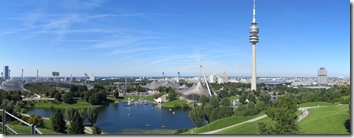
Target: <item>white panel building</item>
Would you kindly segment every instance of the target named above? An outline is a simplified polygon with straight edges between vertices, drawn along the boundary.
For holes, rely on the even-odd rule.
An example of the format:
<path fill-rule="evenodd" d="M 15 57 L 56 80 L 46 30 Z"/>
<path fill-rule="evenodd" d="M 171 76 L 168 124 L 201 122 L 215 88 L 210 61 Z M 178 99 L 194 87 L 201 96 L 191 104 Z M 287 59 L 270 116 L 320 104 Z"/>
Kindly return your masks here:
<path fill-rule="evenodd" d="M 317 81 L 319 85 L 326 85 L 327 83 L 327 70 L 323 67 L 321 67 L 318 71 L 318 76 Z"/>
<path fill-rule="evenodd" d="M 216 83 L 216 81 L 217 77 L 215 73 L 213 74 L 211 74 L 208 79 L 209 79 L 209 83 Z"/>

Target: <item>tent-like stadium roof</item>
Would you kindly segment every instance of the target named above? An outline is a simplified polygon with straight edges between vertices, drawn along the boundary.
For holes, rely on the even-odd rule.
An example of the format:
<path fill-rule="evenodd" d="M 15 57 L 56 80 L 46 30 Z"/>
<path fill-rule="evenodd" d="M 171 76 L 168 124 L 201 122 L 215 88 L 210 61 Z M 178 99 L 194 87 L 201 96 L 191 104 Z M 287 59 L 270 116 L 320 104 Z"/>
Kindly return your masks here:
<path fill-rule="evenodd" d="M 11 79 L 13 80 L 9 80 L 2 82 L 2 86 L 1 89 L 8 91 L 14 91 L 18 90 L 23 91 L 29 91 L 27 90 L 23 87 L 24 84 L 22 80 L 18 79 Z"/>
<path fill-rule="evenodd" d="M 191 87 L 187 89 L 181 90 L 177 90 L 177 92 L 181 94 L 185 97 L 188 97 L 186 98 L 197 100 L 193 97 L 198 97 L 202 95 L 209 96 L 209 93 L 206 87 L 207 86 L 202 85 L 201 81 L 198 82 L 194 85 Z"/>

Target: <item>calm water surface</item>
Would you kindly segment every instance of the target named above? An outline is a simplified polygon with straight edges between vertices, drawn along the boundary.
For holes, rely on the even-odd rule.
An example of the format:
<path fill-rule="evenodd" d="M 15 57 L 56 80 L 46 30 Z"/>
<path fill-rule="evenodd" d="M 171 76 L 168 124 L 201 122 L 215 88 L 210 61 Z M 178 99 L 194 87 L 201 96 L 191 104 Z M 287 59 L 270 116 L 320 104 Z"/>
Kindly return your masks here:
<path fill-rule="evenodd" d="M 141 104 L 133 104 L 129 107 L 126 108 L 127 102 L 121 102 L 117 103 L 113 103 L 107 106 L 99 108 L 99 112 L 98 117 L 96 124 L 98 126 L 106 133 L 111 134 L 120 134 L 126 132 L 151 130 L 156 129 L 174 129 L 189 128 L 193 128 L 194 126 L 192 122 L 188 117 L 189 110 L 175 109 L 169 110 L 168 108 L 164 108 L 159 106 L 154 106 L 150 101 L 147 105 Z M 54 110 L 50 109 L 33 109 L 26 112 L 29 114 L 37 114 L 43 117 L 50 117 L 54 115 Z M 84 122 L 88 123 L 87 121 Z"/>

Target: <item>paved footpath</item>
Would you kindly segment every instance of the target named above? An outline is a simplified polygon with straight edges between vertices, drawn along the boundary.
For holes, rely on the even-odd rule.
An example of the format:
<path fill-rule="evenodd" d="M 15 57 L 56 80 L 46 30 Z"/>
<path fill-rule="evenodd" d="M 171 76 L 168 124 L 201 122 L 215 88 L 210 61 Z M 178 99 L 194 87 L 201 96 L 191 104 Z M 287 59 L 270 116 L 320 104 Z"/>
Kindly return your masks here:
<path fill-rule="evenodd" d="M 264 115 L 257 117 L 243 122 L 233 125 L 226 127 L 211 131 L 202 133 L 199 134 L 214 134 L 227 129 L 238 126 L 239 125 L 246 124 L 244 123 L 254 122 L 262 119 L 267 117 L 267 115 Z M 302 107 L 297 110 L 303 111 L 302 112 L 302 114 L 298 117 L 297 122 L 301 121 L 302 119 L 306 117 L 309 113 L 307 109 L 314 108 L 323 107 L 325 106 L 315 106 L 311 107 Z"/>

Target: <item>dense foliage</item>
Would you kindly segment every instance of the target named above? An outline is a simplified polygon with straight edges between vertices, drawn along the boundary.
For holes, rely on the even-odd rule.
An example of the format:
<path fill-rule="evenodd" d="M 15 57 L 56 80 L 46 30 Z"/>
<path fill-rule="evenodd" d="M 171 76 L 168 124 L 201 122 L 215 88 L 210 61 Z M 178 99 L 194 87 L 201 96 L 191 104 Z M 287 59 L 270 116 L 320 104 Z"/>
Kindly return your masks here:
<path fill-rule="evenodd" d="M 301 131 L 299 131 L 299 127 L 296 121 L 297 116 L 296 112 L 298 109 L 296 101 L 297 100 L 288 96 L 284 96 L 274 101 L 270 108 L 266 110 L 266 113 L 268 117 L 272 118 L 272 120 L 276 121 L 275 127 L 269 126 L 263 123 L 259 123 L 259 133 L 264 134 L 297 134 Z"/>
<path fill-rule="evenodd" d="M 56 109 L 55 114 L 54 116 L 50 118 L 53 128 L 54 131 L 61 133 L 66 133 L 66 129 L 67 129 L 66 125 L 66 121 L 65 123 L 64 118 L 60 110 L 58 109 Z"/>
<path fill-rule="evenodd" d="M 68 129 L 68 134 L 85 134 L 84 131 L 84 127 L 83 120 L 77 110 L 73 110 L 72 115 L 73 115 L 71 119 L 73 120 L 70 123 L 70 127 Z"/>

